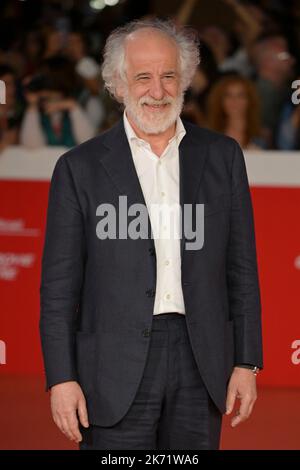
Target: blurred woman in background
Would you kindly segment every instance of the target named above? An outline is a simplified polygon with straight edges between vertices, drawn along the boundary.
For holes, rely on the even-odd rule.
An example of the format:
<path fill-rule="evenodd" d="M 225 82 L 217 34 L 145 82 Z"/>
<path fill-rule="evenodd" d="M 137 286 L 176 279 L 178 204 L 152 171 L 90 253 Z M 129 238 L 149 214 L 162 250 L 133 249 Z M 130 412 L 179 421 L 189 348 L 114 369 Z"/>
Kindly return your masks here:
<path fill-rule="evenodd" d="M 243 149 L 253 149 L 264 148 L 266 145 L 261 136 L 260 115 L 259 99 L 255 88 L 251 81 L 244 77 L 237 75 L 229 75 L 223 77 L 214 85 L 208 98 L 208 126 L 212 129 L 225 134 L 235 139 Z"/>

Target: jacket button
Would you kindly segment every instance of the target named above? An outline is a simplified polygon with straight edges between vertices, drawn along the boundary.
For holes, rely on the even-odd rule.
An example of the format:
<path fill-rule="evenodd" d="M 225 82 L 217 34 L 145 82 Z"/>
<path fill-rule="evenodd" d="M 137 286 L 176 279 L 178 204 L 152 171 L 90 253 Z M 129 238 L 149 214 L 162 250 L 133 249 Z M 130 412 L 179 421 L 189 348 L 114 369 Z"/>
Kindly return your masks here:
<path fill-rule="evenodd" d="M 149 337 L 151 333 L 151 330 L 148 328 L 147 328 L 142 331 L 144 332 L 142 332 L 144 337 Z"/>
<path fill-rule="evenodd" d="M 155 293 L 155 290 L 153 289 L 149 289 L 146 291 L 146 295 L 149 297 L 154 297 Z"/>
<path fill-rule="evenodd" d="M 152 246 L 150 249 L 149 247 L 149 252 L 150 256 L 154 256 L 155 254 L 155 250 Z"/>

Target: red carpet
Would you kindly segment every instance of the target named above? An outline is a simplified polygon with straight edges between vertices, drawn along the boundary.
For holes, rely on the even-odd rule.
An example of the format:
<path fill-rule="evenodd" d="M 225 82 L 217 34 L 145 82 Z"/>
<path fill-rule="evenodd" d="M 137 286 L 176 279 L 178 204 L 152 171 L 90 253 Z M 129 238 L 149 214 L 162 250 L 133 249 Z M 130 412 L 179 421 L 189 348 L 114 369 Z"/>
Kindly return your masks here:
<path fill-rule="evenodd" d="M 50 415 L 49 396 L 44 390 L 44 380 L 40 377 L 0 376 L 0 414 L 1 418 L 0 437 L 0 449 L 77 449 L 77 446 L 70 443 L 57 429 Z M 259 393 L 259 399 L 256 404 L 253 414 L 250 420 L 234 429 L 230 428 L 230 419 L 226 416 L 223 421 L 222 444 L 221 449 L 300 449 L 299 431 L 300 427 L 300 389 L 294 388 L 260 388 Z"/>

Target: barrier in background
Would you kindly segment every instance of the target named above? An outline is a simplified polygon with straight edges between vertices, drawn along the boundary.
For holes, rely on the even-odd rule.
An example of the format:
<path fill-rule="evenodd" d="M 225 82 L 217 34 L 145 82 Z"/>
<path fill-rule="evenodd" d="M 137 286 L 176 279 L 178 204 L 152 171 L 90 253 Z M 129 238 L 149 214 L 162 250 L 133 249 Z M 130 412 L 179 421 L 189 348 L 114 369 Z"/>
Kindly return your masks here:
<path fill-rule="evenodd" d="M 16 373 L 20 374 L 41 373 L 43 369 L 38 331 L 39 309 L 40 265 L 43 246 L 49 183 L 56 160 L 65 150 L 61 148 L 47 148 L 31 151 L 18 147 L 12 147 L 0 155 L 0 297 L 1 301 L 0 320 L 0 373 Z M 300 195 L 300 152 L 291 153 L 273 152 L 245 152 L 246 161 L 253 200 L 262 298 L 265 369 L 259 377 L 260 384 L 283 386 L 300 386 Z"/>

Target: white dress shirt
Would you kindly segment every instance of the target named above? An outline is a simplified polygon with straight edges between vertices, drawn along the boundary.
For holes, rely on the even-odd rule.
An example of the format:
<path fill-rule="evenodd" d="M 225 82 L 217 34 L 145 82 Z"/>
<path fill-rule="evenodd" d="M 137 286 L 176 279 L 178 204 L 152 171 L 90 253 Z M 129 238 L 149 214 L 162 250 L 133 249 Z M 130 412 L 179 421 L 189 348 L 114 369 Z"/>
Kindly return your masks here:
<path fill-rule="evenodd" d="M 123 117 L 125 130 L 127 136 L 136 170 L 149 214 L 155 245 L 157 265 L 157 276 L 154 307 L 153 315 L 170 312 L 176 312 L 185 314 L 185 308 L 182 289 L 181 276 L 180 229 L 180 215 L 179 210 L 173 210 L 179 207 L 179 145 L 186 132 L 180 118 L 177 119 L 175 134 L 160 157 L 153 152 L 149 143 L 137 136 L 124 113 Z M 157 208 L 162 209 L 161 218 L 157 216 Z"/>

